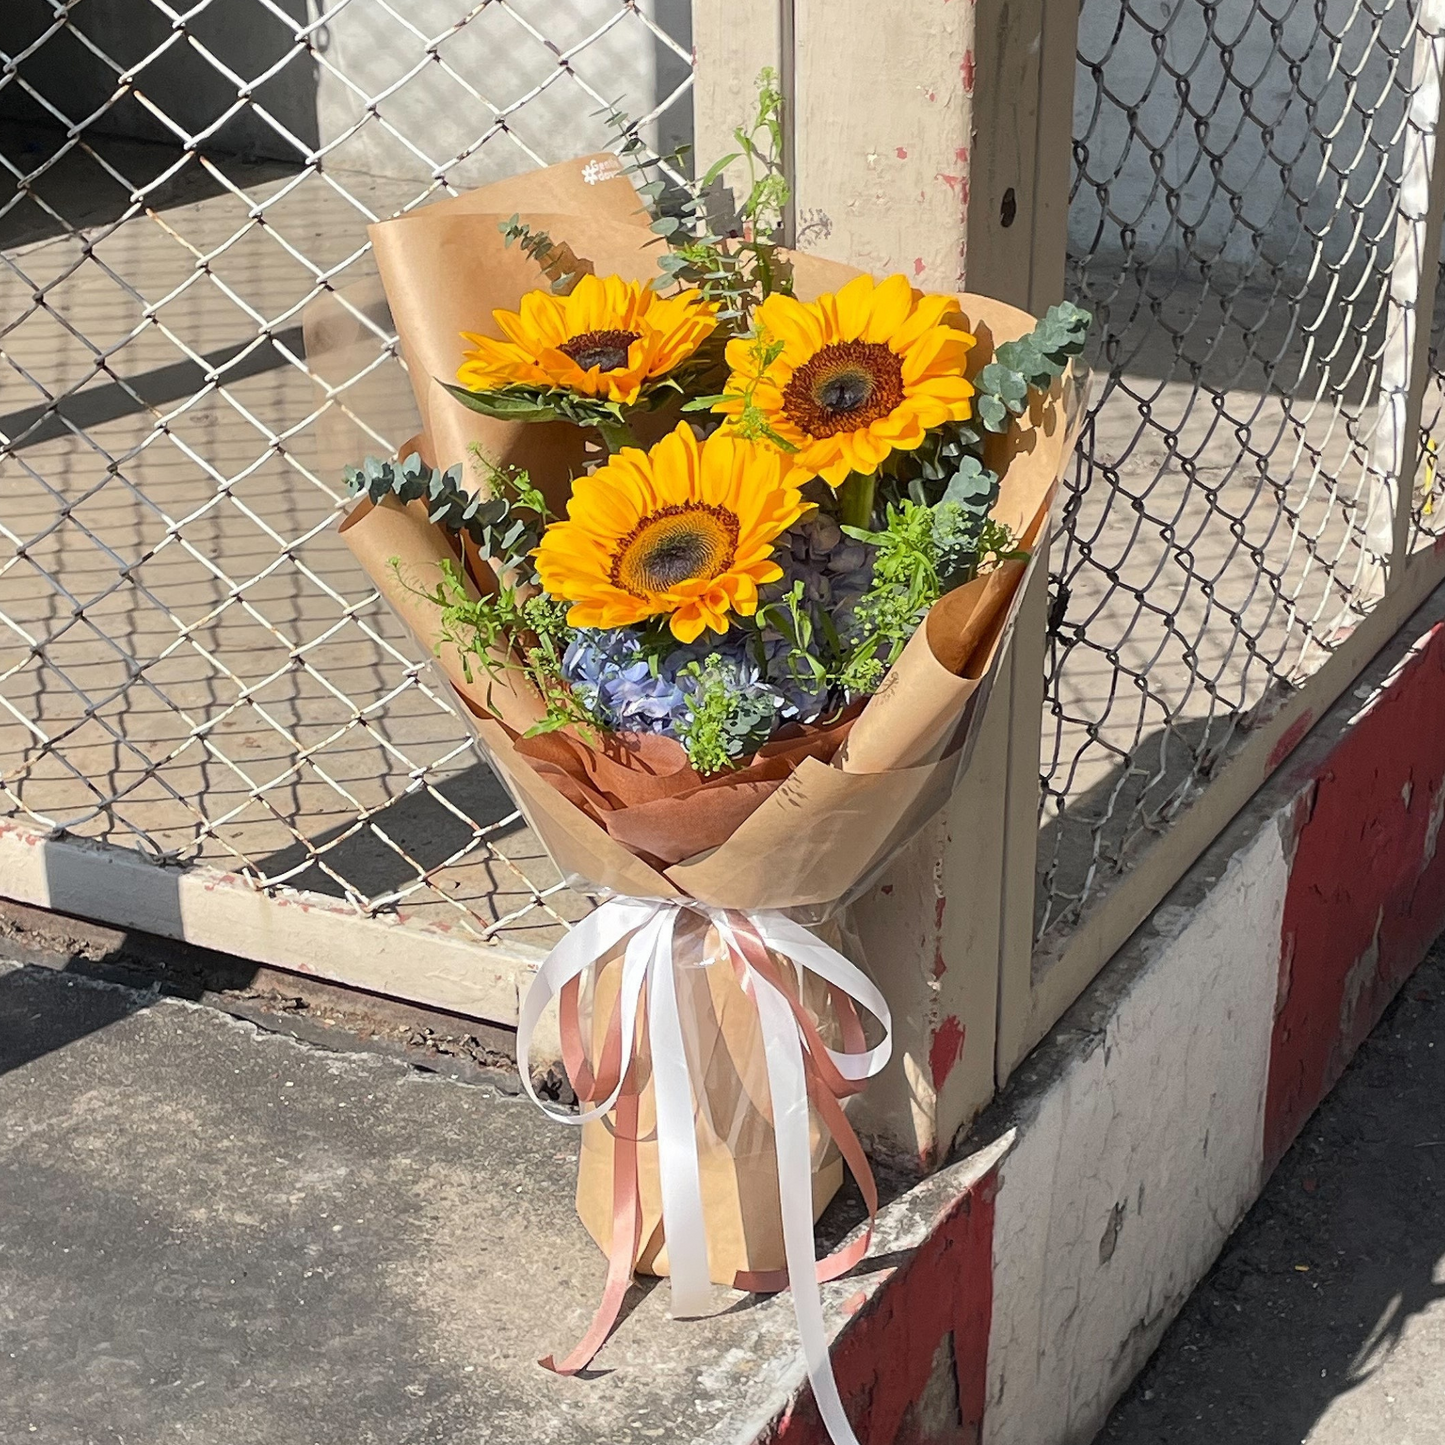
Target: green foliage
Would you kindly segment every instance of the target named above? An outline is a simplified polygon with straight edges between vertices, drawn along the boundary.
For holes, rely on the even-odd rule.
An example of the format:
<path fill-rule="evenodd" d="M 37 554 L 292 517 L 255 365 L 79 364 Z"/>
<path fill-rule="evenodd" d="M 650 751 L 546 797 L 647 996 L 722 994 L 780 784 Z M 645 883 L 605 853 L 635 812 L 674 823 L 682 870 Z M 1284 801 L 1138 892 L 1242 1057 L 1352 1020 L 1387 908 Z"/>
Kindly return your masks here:
<path fill-rule="evenodd" d="M 832 618 L 826 610 L 815 610 L 806 602 L 804 584 L 797 580 L 788 592 L 775 601 L 760 605 L 750 622 L 755 630 L 755 658 L 761 668 L 768 672 L 774 682 L 796 684 L 810 693 L 820 691 L 832 681 L 829 662 L 836 662 L 842 648 Z M 787 650 L 783 657 L 768 660 L 761 641 L 763 632 L 774 632 L 786 642 Z"/>
<path fill-rule="evenodd" d="M 375 505 L 390 497 L 403 504 L 420 500 L 426 504 L 429 520 L 455 533 L 465 532 L 498 572 L 514 573 L 527 582 L 535 577 L 530 555 L 537 545 L 548 515 L 545 502 L 525 471 L 495 467 L 474 444 L 471 454 L 487 483 L 487 491 L 469 492 L 461 486 L 462 467 L 457 465 L 444 472 L 426 466 L 415 453 L 401 462 L 368 457 L 359 468 L 346 468 L 345 479 L 352 495 L 364 495 Z"/>
<path fill-rule="evenodd" d="M 1029 335 L 998 346 L 993 360 L 983 368 L 976 379 L 975 413 L 986 431 L 1005 432 L 1013 419 L 1027 408 L 1029 389 L 1045 390 L 1064 372 L 1071 359 L 1083 351 L 1092 318 L 1089 313 L 1067 301 L 1051 307 Z"/>
<path fill-rule="evenodd" d="M 757 77 L 757 96 L 754 116 L 749 126 L 738 126 L 733 136 L 749 168 L 749 194 L 740 210 L 753 236 L 773 237 L 781 228 L 791 191 L 781 164 L 784 148 L 782 121 L 784 100 L 777 71 L 765 66 Z M 722 165 L 712 167 L 713 176 L 721 172 Z"/>
<path fill-rule="evenodd" d="M 754 305 L 775 291 L 791 294 L 791 270 L 779 253 L 778 235 L 790 192 L 783 168 L 783 98 L 776 72 L 766 67 L 758 74 L 756 107 L 749 123 L 734 130 L 738 150 L 715 161 L 704 174 L 688 184 L 675 204 L 676 214 L 657 216 L 651 229 L 666 240 L 668 248 L 658 259 L 663 273 L 653 284 L 661 291 L 676 283 L 699 289 L 706 299 L 718 303 L 720 319 L 735 332 L 745 330 Z M 740 158 L 748 164 L 749 193 L 738 208 L 742 234 L 719 235 L 712 227 L 709 193 L 725 169 Z M 641 190 L 650 201 L 661 197 L 663 189 L 655 185 Z"/>
<path fill-rule="evenodd" d="M 689 711 L 676 729 L 693 767 L 704 776 L 734 767 L 735 759 L 750 754 L 767 741 L 773 727 L 778 700 L 771 695 L 738 691 L 733 674 L 714 656 L 690 664 L 679 675 L 692 681 Z"/>
<path fill-rule="evenodd" d="M 698 398 L 685 404 L 683 411 L 711 410 L 719 401 L 741 401 L 741 409 L 734 415 L 734 431 L 749 440 L 765 440 L 784 452 L 793 453 L 798 449 L 778 433 L 771 424 L 766 413 L 756 404 L 755 393 L 768 368 L 782 353 L 786 346 L 783 342 L 770 340 L 765 330 L 760 329 L 750 342 L 748 353 L 750 368 L 748 380 L 741 393 L 724 393 Z"/>
<path fill-rule="evenodd" d="M 402 577 L 403 585 L 436 604 L 442 613 L 438 645 L 454 645 L 460 656 L 465 679 L 472 683 L 479 673 L 496 678 L 505 670 L 518 670 L 538 689 L 545 707 L 544 717 L 525 734 L 531 736 L 571 725 L 586 733 L 595 730 L 596 724 L 563 676 L 562 661 L 573 633 L 565 618 L 570 605 L 533 590 L 503 582 L 496 593 L 476 598 L 469 597 L 461 570 L 452 562 L 441 563 L 442 579 L 430 590 L 419 588 Z"/>
<path fill-rule="evenodd" d="M 622 445 L 637 445 L 631 434 L 628 418 L 629 410 L 656 408 L 668 393 L 681 392 L 683 382 L 674 374 L 645 388 L 636 407 L 631 408 L 617 402 L 582 395 L 559 389 L 514 384 L 487 391 L 477 391 L 438 380 L 447 392 L 469 409 L 502 420 L 529 422 L 563 421 L 599 430 L 611 451 Z"/>
<path fill-rule="evenodd" d="M 972 579 L 986 563 L 1017 555 L 1009 531 L 991 518 L 950 499 L 931 507 L 905 499 L 886 508 L 883 529 L 876 531 L 844 526 L 845 533 L 876 548 L 870 586 L 854 607 L 846 631 L 838 681 L 851 695 L 873 692 L 935 602 L 948 591 Z"/>

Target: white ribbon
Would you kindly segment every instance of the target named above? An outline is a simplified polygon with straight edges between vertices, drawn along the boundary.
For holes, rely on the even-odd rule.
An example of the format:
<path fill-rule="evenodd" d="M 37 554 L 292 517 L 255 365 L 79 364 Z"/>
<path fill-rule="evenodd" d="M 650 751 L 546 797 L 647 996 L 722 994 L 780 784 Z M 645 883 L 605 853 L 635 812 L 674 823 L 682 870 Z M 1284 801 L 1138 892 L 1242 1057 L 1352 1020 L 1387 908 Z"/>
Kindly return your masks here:
<path fill-rule="evenodd" d="M 689 899 L 611 898 L 571 930 L 543 962 L 523 1002 L 518 1021 L 517 1054 L 522 1083 L 533 1101 L 555 1120 L 575 1126 L 605 1115 L 616 1105 L 631 1063 L 642 996 L 646 988 L 664 1233 L 670 1266 L 671 1312 L 675 1317 L 700 1315 L 708 1308 L 711 1286 L 694 1117 L 694 1094 L 679 1012 L 673 954 L 674 929 L 684 909 L 704 916 L 743 966 L 741 984 L 757 1005 L 772 1109 L 787 1270 L 807 1372 L 820 1413 L 834 1445 L 859 1445 L 842 1405 L 830 1360 L 814 1251 L 811 1136 L 804 1053 L 806 1041 L 787 997 L 750 966 L 727 912 Z M 570 982 L 613 953 L 626 939 L 619 998 L 622 1049 L 617 1085 L 605 1101 L 573 1114 L 552 1107 L 537 1095 L 530 1080 L 531 1035 L 545 1007 Z M 891 1053 L 891 1014 L 879 990 L 841 954 L 782 913 L 766 910 L 743 915 L 770 950 L 813 972 L 882 1022 L 883 1042 L 861 1054 L 825 1050 L 840 1074 L 856 1083 L 881 1071 Z"/>

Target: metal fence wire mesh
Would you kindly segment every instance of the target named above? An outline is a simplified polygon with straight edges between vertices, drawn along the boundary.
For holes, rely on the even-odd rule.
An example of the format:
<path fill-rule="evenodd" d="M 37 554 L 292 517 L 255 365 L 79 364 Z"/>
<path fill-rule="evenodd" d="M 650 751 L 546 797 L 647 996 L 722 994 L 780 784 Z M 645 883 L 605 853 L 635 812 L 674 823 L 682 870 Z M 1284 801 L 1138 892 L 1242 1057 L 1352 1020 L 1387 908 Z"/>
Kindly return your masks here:
<path fill-rule="evenodd" d="M 0 162 L 10 180 L 0 194 L 0 797 L 5 811 L 52 831 L 105 839 L 169 862 L 209 861 L 257 880 L 339 894 L 367 912 L 402 906 L 425 919 L 542 942 L 580 902 L 567 894 L 333 531 L 345 492 L 322 434 L 335 412 L 356 414 L 349 391 L 327 402 L 305 367 L 300 313 L 316 296 L 372 274 L 365 224 L 449 192 L 603 147 L 610 137 L 604 109 L 618 103 L 664 152 L 690 129 L 691 46 L 687 0 L 208 0 L 176 7 L 159 0 L 8 0 L 0 14 Z M 357 452 L 396 445 L 409 433 L 404 380 L 380 344 L 367 380 L 385 404 L 368 412 Z"/>
<path fill-rule="evenodd" d="M 1402 240 L 1398 219 L 1411 97 L 1429 49 L 1413 0 L 1256 0 L 1207 5 L 1140 0 L 1084 0 L 1080 17 L 1068 290 L 1095 313 L 1093 399 L 1054 552 L 1044 738 L 1038 933 L 1067 927 L 1109 876 L 1125 869 L 1207 788 L 1212 773 L 1251 727 L 1317 667 L 1378 597 L 1382 584 L 1370 516 L 1388 518 L 1391 440 L 1379 424 L 1381 387 L 1389 385 L 1390 279 Z M 1425 531 L 1439 522 L 1428 446 L 1417 511 Z"/>
<path fill-rule="evenodd" d="M 565 890 L 338 539 L 335 426 L 352 426 L 355 453 L 392 447 L 412 430 L 405 382 L 384 346 L 327 400 L 306 368 L 299 323 L 309 301 L 373 275 L 364 224 L 460 189 L 605 145 L 605 107 L 620 103 L 659 153 L 690 134 L 689 0 L 202 0 L 184 9 L 159 0 L 6 0 L 0 23 L 0 428 L 0 809 L 51 832 L 102 838 L 170 863 L 200 862 L 465 929 L 544 944 L 584 903 Z M 1082 0 L 1068 287 L 1096 316 L 1093 399 L 1054 552 L 1044 736 L 1038 930 L 1062 930 L 1195 799 L 1240 737 L 1329 653 L 1381 590 L 1368 533 L 1389 469 L 1376 420 L 1389 371 L 1390 298 L 1423 0 Z M 1445 517 L 1433 442 L 1445 397 L 1435 332 L 1411 542 L 1430 544 Z"/>

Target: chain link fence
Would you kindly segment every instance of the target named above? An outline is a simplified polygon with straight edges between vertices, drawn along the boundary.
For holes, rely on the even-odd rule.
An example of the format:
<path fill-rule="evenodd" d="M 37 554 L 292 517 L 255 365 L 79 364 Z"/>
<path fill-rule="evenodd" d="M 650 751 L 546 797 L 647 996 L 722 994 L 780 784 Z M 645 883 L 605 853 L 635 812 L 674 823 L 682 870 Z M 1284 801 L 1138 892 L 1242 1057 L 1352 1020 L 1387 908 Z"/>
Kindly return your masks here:
<path fill-rule="evenodd" d="M 1389 496 L 1390 440 L 1378 420 L 1385 369 L 1408 109 L 1422 48 L 1415 0 L 1251 0 L 1205 5 L 1147 0 L 1084 0 L 1080 17 L 1068 290 L 1095 314 L 1093 399 L 1054 552 L 1044 735 L 1038 933 L 1069 927 L 1089 901 L 1194 802 L 1247 731 L 1318 667 L 1379 597 L 1381 569 L 1369 523 Z M 1426 441 L 1416 531 L 1439 527 L 1432 449 Z M 1427 434 L 1440 410 L 1438 384 L 1425 410 Z"/>
<path fill-rule="evenodd" d="M 184 9 L 156 0 L 7 0 L 0 31 L 0 416 L 0 808 L 46 831 L 102 839 L 174 864 L 197 862 L 470 931 L 546 945 L 585 902 L 567 893 L 337 538 L 336 424 L 354 428 L 356 453 L 393 446 L 412 430 L 406 383 L 386 346 L 324 403 L 299 342 L 303 307 L 372 274 L 365 223 L 489 180 L 606 145 L 605 109 L 618 103 L 660 154 L 690 135 L 689 0 L 203 0 Z M 1379 594 L 1368 521 L 1386 473 L 1378 424 L 1407 121 L 1418 50 L 1416 0 L 1082 0 L 1068 289 L 1095 314 L 1093 399 L 1052 560 L 1037 932 L 1064 929 L 1193 802 L 1240 739 L 1330 654 Z M 1445 515 L 1436 463 L 1445 407 L 1437 306 L 1411 545 L 1433 544 Z"/>
<path fill-rule="evenodd" d="M 345 494 L 323 435 L 335 412 L 357 414 L 358 389 L 324 404 L 300 346 L 301 311 L 312 299 L 372 275 L 365 224 L 484 181 L 603 147 L 611 138 L 604 111 L 619 104 L 664 153 L 690 131 L 691 42 L 688 0 L 341 0 L 209 0 L 176 7 L 159 0 L 9 0 L 0 19 L 0 163 L 11 181 L 0 194 L 0 756 L 3 810 L 49 832 L 102 839 L 168 862 L 217 864 L 255 880 L 337 894 L 367 913 L 395 909 L 474 933 L 547 942 L 580 906 L 561 884 L 333 531 Z M 358 384 L 377 399 L 357 451 L 394 446 L 410 432 L 405 380 L 383 343 Z"/>

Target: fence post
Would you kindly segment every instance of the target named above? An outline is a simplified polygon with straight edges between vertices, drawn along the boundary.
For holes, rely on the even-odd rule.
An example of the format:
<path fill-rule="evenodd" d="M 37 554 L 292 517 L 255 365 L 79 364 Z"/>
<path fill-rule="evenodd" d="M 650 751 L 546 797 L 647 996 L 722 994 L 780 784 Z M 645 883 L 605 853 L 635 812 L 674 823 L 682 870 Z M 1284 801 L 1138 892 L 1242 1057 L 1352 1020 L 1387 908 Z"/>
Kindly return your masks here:
<path fill-rule="evenodd" d="M 786 99 L 792 91 L 792 0 L 693 0 L 693 40 L 694 62 L 693 107 L 694 156 L 699 174 L 717 159 L 736 151 L 733 130 L 748 119 L 756 104 L 756 82 L 761 71 L 768 67 L 778 74 Z M 745 167 L 737 162 L 723 173 L 719 189 L 724 194 L 718 209 L 729 217 L 746 194 Z M 783 159 L 791 167 L 792 117 L 788 106 L 785 121 L 789 153 Z M 790 214 L 784 228 L 791 232 Z"/>
<path fill-rule="evenodd" d="M 1007 770 L 995 1070 L 995 1082 L 1001 1087 L 1028 1048 L 1026 1033 L 1031 1012 L 1040 793 L 1040 754 L 1044 704 L 1046 635 L 1050 606 L 1046 555 L 1023 598 L 1009 667 L 1011 728 Z M 1037 116 L 1033 127 L 1031 223 L 1027 293 L 1016 303 L 1037 315 L 1064 298 L 1079 6 L 1038 4 Z M 1007 232 L 1000 226 L 984 231 L 970 256 L 969 276 L 972 289 L 990 291 L 989 275 L 998 275 L 1002 286 L 1009 271 L 1009 252 L 994 243 Z M 1021 38 L 998 57 L 999 80 L 988 93 L 995 104 L 1009 107 L 1008 60 L 1027 48 Z M 987 196 L 1002 200 L 1011 181 L 1008 169 L 989 169 Z M 1019 127 L 1005 124 L 1007 111 L 992 120 L 997 131 L 1017 137 Z"/>
<path fill-rule="evenodd" d="M 902 271 L 927 290 L 974 289 L 1038 312 L 1062 295 L 1077 6 L 1054 0 L 976 0 L 972 3 L 900 0 L 884 12 L 868 0 L 694 0 L 697 153 L 703 163 L 729 149 L 729 132 L 746 111 L 757 69 L 772 63 L 790 97 L 797 245 L 879 274 Z M 880 1150 L 930 1169 L 994 1090 L 1001 962 L 1026 979 L 1032 930 L 1046 578 L 1039 576 L 1024 604 L 1029 624 L 997 689 L 968 783 L 856 910 L 856 924 L 894 1013 L 900 1062 L 860 1100 L 859 1124 Z"/>
<path fill-rule="evenodd" d="M 1407 558 L 1424 394 L 1429 376 L 1428 353 L 1439 268 L 1442 211 L 1445 207 L 1445 149 L 1438 144 L 1445 90 L 1445 0 L 1423 0 L 1417 19 L 1409 108 L 1406 123 L 1396 217 L 1394 255 L 1390 274 L 1386 335 L 1381 358 L 1380 398 L 1372 449 L 1372 477 L 1363 537 L 1363 593 L 1375 602 L 1400 574 Z"/>

